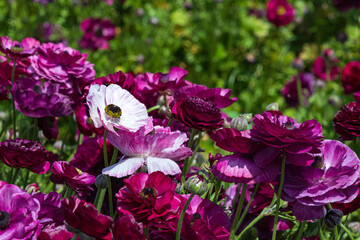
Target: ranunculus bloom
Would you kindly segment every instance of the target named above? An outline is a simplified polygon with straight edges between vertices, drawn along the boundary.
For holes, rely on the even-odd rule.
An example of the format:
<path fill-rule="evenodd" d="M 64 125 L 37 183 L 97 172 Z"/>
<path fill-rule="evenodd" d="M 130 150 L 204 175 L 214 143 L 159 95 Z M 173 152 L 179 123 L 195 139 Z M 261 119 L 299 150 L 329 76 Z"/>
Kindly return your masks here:
<path fill-rule="evenodd" d="M 40 130 L 42 130 L 43 135 L 48 139 L 54 139 L 56 140 L 59 133 L 59 130 L 57 125 L 58 119 L 54 117 L 44 117 L 38 119 L 38 126 Z"/>
<path fill-rule="evenodd" d="M 38 174 L 42 174 L 46 173 L 49 169 L 52 163 L 58 159 L 58 156 L 52 153 L 45 150 L 45 147 L 42 146 L 40 142 L 27 140 L 28 139 L 9 139 L 11 140 L 6 140 L 0 143 L 0 158 L 2 162 L 11 167 L 18 168 L 26 168 L 31 171 Z"/>
<path fill-rule="evenodd" d="M 52 166 L 52 174 L 50 178 L 52 182 L 61 184 L 65 183 L 67 184 L 77 192 L 82 195 L 85 191 L 85 193 L 90 190 L 93 190 L 90 186 L 95 183 L 95 177 L 85 172 L 83 172 L 68 163 L 64 161 L 56 161 Z"/>
<path fill-rule="evenodd" d="M 0 52 L 4 53 L 7 57 L 13 60 L 20 60 L 24 58 L 28 57 L 34 54 L 36 50 L 36 47 L 40 45 L 39 41 L 36 40 L 32 38 L 27 38 L 23 39 L 21 43 L 20 43 L 16 41 L 12 41 L 9 37 L 5 36 L 1 37 L 0 38 Z"/>
<path fill-rule="evenodd" d="M 73 110 L 74 104 L 73 100 L 69 97 L 59 93 L 59 87 L 57 84 L 53 84 L 46 82 L 42 85 L 41 80 L 36 80 L 29 78 L 19 78 L 14 84 L 12 88 L 12 95 L 14 99 L 15 107 L 26 116 L 35 117 L 35 118 L 50 117 L 66 116 L 72 114 Z"/>
<path fill-rule="evenodd" d="M 341 80 L 343 88 L 344 88 L 345 94 L 353 93 L 359 91 L 360 91 L 360 61 L 355 62 L 354 60 L 353 62 L 351 62 L 347 63 L 342 72 Z"/>
<path fill-rule="evenodd" d="M 40 210 L 38 213 L 38 218 L 43 226 L 55 223 L 56 225 L 57 226 L 62 224 L 64 219 L 63 215 L 61 211 L 61 194 L 60 194 L 56 192 L 51 192 L 47 194 L 40 192 L 36 192 L 38 193 L 32 193 L 31 195 L 33 198 L 38 200 L 40 204 Z"/>
<path fill-rule="evenodd" d="M 140 103 L 135 97 L 126 90 L 115 84 L 112 84 L 108 86 L 95 84 L 90 87 L 89 93 L 87 96 L 87 103 L 89 107 L 89 114 L 96 128 L 104 127 L 110 131 L 115 132 L 115 128 L 134 132 L 147 123 L 148 117 L 147 110 L 144 104 Z"/>
<path fill-rule="evenodd" d="M 266 16 L 269 22 L 273 23 L 276 26 L 283 26 L 288 24 L 293 20 L 295 12 L 294 8 L 285 0 L 270 0 L 267 4 Z"/>
<path fill-rule="evenodd" d="M 303 102 L 304 105 L 306 105 L 308 99 L 314 92 L 315 79 L 312 73 L 301 72 L 300 74 L 301 90 Z M 291 106 L 295 107 L 299 105 L 298 97 L 297 84 L 297 78 L 300 76 L 294 76 L 291 81 L 287 83 L 281 93 L 284 97 L 286 102 Z"/>
<path fill-rule="evenodd" d="M 342 143 L 334 140 L 325 140 L 321 155 L 318 155 L 313 165 L 304 167 L 288 165 L 285 171 L 285 178 L 282 198 L 287 201 L 291 202 L 295 202 L 292 212 L 297 217 L 304 220 L 318 219 L 324 216 L 325 212 L 325 206 L 330 203 L 338 202 L 343 203 L 348 203 L 355 199 L 359 190 L 357 185 L 360 181 L 360 161 L 356 154 L 349 147 Z"/>
<path fill-rule="evenodd" d="M 116 240 L 127 240 L 132 239 L 143 240 L 147 239 L 143 233 L 143 226 L 141 223 L 137 223 L 134 218 L 131 214 L 124 214 L 120 212 L 119 213 L 119 217 L 115 223 L 114 222 L 113 233 L 113 239 Z"/>
<path fill-rule="evenodd" d="M 55 224 L 52 224 L 45 226 L 42 230 L 37 240 L 68 240 L 72 238 L 74 234 L 75 233 L 68 232 L 65 225 L 56 226 Z"/>
<path fill-rule="evenodd" d="M 144 173 L 138 173 L 125 180 L 124 181 L 125 186 L 119 190 L 116 196 L 118 200 L 117 205 L 117 211 L 126 214 L 131 213 L 137 221 L 142 223 L 146 226 L 153 225 L 160 227 L 164 220 L 171 218 L 171 216 L 175 217 L 180 213 L 181 200 L 178 195 L 174 191 L 177 185 L 167 176 L 161 172 L 154 172 L 150 174 Z"/>
<path fill-rule="evenodd" d="M 67 224 L 73 228 L 77 229 L 86 234 L 97 239 L 106 240 L 112 240 L 112 235 L 111 228 L 113 221 L 111 217 L 104 215 L 98 212 L 94 205 L 83 200 L 76 198 L 76 200 L 73 196 L 69 199 L 64 199 L 62 203 L 62 208 L 64 212 L 64 217 Z"/>
<path fill-rule="evenodd" d="M 279 112 L 273 111 L 267 111 L 262 114 L 257 114 L 253 119 L 254 124 L 250 134 L 252 138 L 256 139 L 268 146 L 273 148 L 271 149 L 266 149 L 263 154 L 267 155 L 271 152 L 273 154 L 280 154 L 282 149 L 284 153 L 287 161 L 298 166 L 309 166 L 314 160 L 313 154 L 320 153 L 320 149 L 322 145 L 322 139 L 323 137 L 321 124 L 315 120 L 309 120 L 302 123 L 297 123 L 291 118 L 283 115 Z M 261 158 L 261 162 L 259 157 L 256 162 L 261 165 L 269 162 L 270 158 Z"/>
<path fill-rule="evenodd" d="M 224 121 L 220 109 L 227 107 L 237 100 L 236 98 L 229 98 L 232 90 L 219 88 L 209 89 L 206 86 L 193 84 L 193 85 L 183 87 L 174 93 L 174 100 L 171 104 L 171 108 L 173 116 L 187 126 L 200 130 L 213 130 L 222 127 Z"/>
<path fill-rule="evenodd" d="M 338 76 L 339 72 L 339 67 L 337 66 L 338 60 L 335 56 L 333 50 L 329 49 L 325 49 L 327 50 L 323 51 L 322 56 L 317 57 L 314 62 L 312 67 L 312 71 L 316 77 L 325 81 L 328 80 L 332 81 Z M 326 69 L 330 67 L 329 71 Z"/>
<path fill-rule="evenodd" d="M 82 21 L 80 27 L 84 34 L 80 41 L 81 48 L 82 47 L 94 50 L 102 49 L 104 50 L 109 48 L 109 41 L 115 38 L 116 33 L 115 29 L 115 25 L 108 19 L 93 18 L 87 18 Z"/>
<path fill-rule="evenodd" d="M 186 85 L 185 80 L 185 78 L 188 72 L 184 69 L 177 67 L 172 67 L 167 74 L 165 73 L 145 73 L 145 78 L 150 87 L 159 93 L 162 94 L 166 91 L 176 90 L 180 88 L 181 87 Z"/>
<path fill-rule="evenodd" d="M 338 209 L 342 211 L 344 215 L 348 215 L 348 214 L 353 212 L 360 208 L 360 194 L 358 194 L 354 200 L 348 203 L 331 203 L 332 208 L 334 209 Z M 359 188 L 359 185 L 358 186 Z"/>
<path fill-rule="evenodd" d="M 45 43 L 38 47 L 38 55 L 31 56 L 31 66 L 28 68 L 34 73 L 34 77 L 45 79 L 60 85 L 60 93 L 74 97 L 80 97 L 82 88 L 94 79 L 95 73 L 93 66 L 94 65 L 85 60 L 88 55 L 79 53 L 78 51 L 69 47 L 65 47 L 63 44 Z"/>
<path fill-rule="evenodd" d="M 40 209 L 40 205 L 38 201 L 25 192 L 17 186 L 0 181 L 0 214 L 1 218 L 0 239 L 5 240 L 15 240 L 28 239 L 35 240 L 39 235 L 41 230 L 41 226 L 38 219 L 38 213 Z"/>
<path fill-rule="evenodd" d="M 153 132 L 150 134 L 147 126 L 134 133 L 125 131 L 118 131 L 117 133 L 109 132 L 108 139 L 110 143 L 120 150 L 120 152 L 126 156 L 126 158 L 113 165 L 103 169 L 103 174 L 120 178 L 132 174 L 143 165 L 146 165 L 149 173 L 160 171 L 166 174 L 174 175 L 182 172 L 176 162 L 184 159 L 192 153 L 191 149 L 182 145 L 183 143 L 188 140 L 187 135 L 178 131 L 172 132 L 171 133 L 170 128 L 165 128 L 157 126 L 153 128 Z M 150 132 L 152 128 L 150 126 Z M 149 121 L 151 124 L 151 119 Z"/>
<path fill-rule="evenodd" d="M 346 140 L 351 140 L 355 138 L 353 137 L 360 137 L 360 106 L 355 102 L 351 102 L 347 105 L 344 105 L 335 115 L 334 120 L 333 118 L 334 124 L 334 131 L 340 135 L 341 140 L 345 141 Z"/>
<path fill-rule="evenodd" d="M 332 0 L 333 5 L 340 11 L 343 12 L 345 12 L 349 10 L 354 7 L 355 8 L 359 9 L 360 7 L 360 2 L 351 0 Z"/>

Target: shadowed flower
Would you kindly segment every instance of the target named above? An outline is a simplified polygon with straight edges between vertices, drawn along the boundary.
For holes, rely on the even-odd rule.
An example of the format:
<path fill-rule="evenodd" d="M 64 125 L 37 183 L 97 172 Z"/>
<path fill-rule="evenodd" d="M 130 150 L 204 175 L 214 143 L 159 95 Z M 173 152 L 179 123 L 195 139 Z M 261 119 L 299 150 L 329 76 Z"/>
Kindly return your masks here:
<path fill-rule="evenodd" d="M 343 88 L 344 88 L 345 94 L 353 93 L 359 91 L 360 91 L 360 61 L 354 62 L 356 61 L 347 63 L 342 72 L 341 80 Z"/>
<path fill-rule="evenodd" d="M 112 84 L 108 86 L 95 84 L 90 87 L 88 96 L 87 97 L 87 103 L 89 107 L 89 114 L 96 128 L 104 127 L 110 131 L 115 132 L 115 128 L 134 132 L 147 123 L 148 117 L 147 110 L 144 104 L 140 103 L 137 99 L 126 90 L 115 84 Z"/>
<path fill-rule="evenodd" d="M 9 37 L 5 36 L 1 37 L 0 38 L 0 52 L 4 53 L 7 58 L 14 60 L 20 60 L 24 58 L 26 58 L 34 54 L 36 50 L 37 46 L 41 45 L 40 44 L 39 41 L 36 40 L 32 38 L 27 38 L 23 39 L 21 43 L 20 43 L 16 41 L 12 41 Z"/>
<path fill-rule="evenodd" d="M 109 48 L 109 41 L 115 38 L 116 33 L 115 29 L 115 25 L 108 19 L 93 18 L 87 18 L 82 21 L 80 27 L 84 34 L 80 41 L 80 46 L 92 50 L 96 50 L 100 49 L 104 50 Z"/>
<path fill-rule="evenodd" d="M 124 214 L 120 212 L 119 213 L 119 217 L 115 223 L 114 224 L 113 230 L 114 240 L 127 240 L 132 239 L 143 240 L 147 239 L 143 233 L 143 226 L 141 223 L 137 223 L 134 218 L 131 214 Z"/>
<path fill-rule="evenodd" d="M 301 72 L 300 74 L 301 90 L 303 98 L 302 97 L 304 105 L 308 104 L 307 103 L 307 99 L 314 93 L 315 79 L 312 73 Z M 295 107 L 299 105 L 297 87 L 297 78 L 300 76 L 294 76 L 291 81 L 287 83 L 281 93 L 284 97 L 286 102 L 291 106 Z"/>
<path fill-rule="evenodd" d="M 62 207 L 64 214 L 65 221 L 71 228 L 77 229 L 86 234 L 97 239 L 106 240 L 112 240 L 112 235 L 111 228 L 113 221 L 111 217 L 104 215 L 98 212 L 94 205 L 83 200 L 76 198 L 76 200 L 73 196 L 69 199 L 64 199 L 62 203 Z"/>
<path fill-rule="evenodd" d="M 28 139 L 9 139 L 11 140 L 6 140 L 0 143 L 0 151 L 1 161 L 5 164 L 11 167 L 18 168 L 26 168 L 31 171 L 38 174 L 42 174 L 46 173 L 49 169 L 52 163 L 58 159 L 58 156 L 52 153 L 45 150 L 45 147 L 42 146 L 40 142 L 27 140 Z"/>
<path fill-rule="evenodd" d="M 360 137 L 360 106 L 355 102 L 351 102 L 347 105 L 344 105 L 335 115 L 334 120 L 333 118 L 334 124 L 334 131 L 340 135 L 340 139 L 343 141 L 349 140 L 353 140 L 356 137 Z"/>
<path fill-rule="evenodd" d="M 86 194 L 89 190 L 93 190 L 90 186 L 95 183 L 95 177 L 85 172 L 83 172 L 68 163 L 64 161 L 56 161 L 52 166 L 52 174 L 50 177 L 51 181 L 55 183 L 61 184 L 65 183 L 68 185 L 81 195 Z"/>
<path fill-rule="evenodd" d="M 167 176 L 161 172 L 154 172 L 150 174 L 144 173 L 138 173 L 125 180 L 124 181 L 125 186 L 119 190 L 116 196 L 118 200 L 117 205 L 117 212 L 125 214 L 131 213 L 137 222 L 142 222 L 145 226 L 157 224 L 162 224 L 165 219 L 171 218 L 171 216 L 175 217 L 179 214 L 180 210 L 181 201 L 177 194 L 174 191 L 177 185 Z M 161 227 L 161 225 L 156 226 Z"/>
<path fill-rule="evenodd" d="M 287 165 L 282 198 L 287 201 L 291 202 L 295 202 L 292 212 L 297 217 L 304 220 L 319 219 L 325 215 L 325 205 L 336 202 L 343 203 L 348 203 L 355 199 L 359 190 L 357 185 L 360 181 L 360 161 L 356 154 L 349 147 L 342 143 L 334 140 L 325 140 L 322 148 L 321 155 L 316 155 L 316 160 L 312 166 L 301 167 L 299 166 Z"/>
<path fill-rule="evenodd" d="M 160 171 L 166 174 L 174 175 L 182 172 L 176 162 L 184 159 L 192 153 L 190 148 L 183 146 L 183 143 L 188 140 L 186 134 L 178 131 L 172 132 L 171 133 L 170 128 L 165 128 L 158 126 L 154 127 L 153 132 L 151 132 L 152 127 L 147 126 L 134 133 L 125 131 L 119 131 L 116 133 L 109 132 L 108 137 L 109 142 L 117 148 L 122 154 L 126 155 L 126 158 L 113 165 L 103 169 L 103 174 L 120 178 L 132 174 L 143 165 L 146 165 L 149 173 Z M 149 125 L 151 125 L 151 119 L 149 119 Z"/>
<path fill-rule="evenodd" d="M 40 210 L 38 213 L 38 219 L 40 220 L 40 224 L 44 226 L 48 224 L 53 224 L 54 222 L 56 226 L 57 226 L 62 224 L 64 219 L 63 215 L 61 211 L 61 194 L 60 194 L 56 192 L 51 192 L 47 194 L 40 192 L 36 192 L 38 193 L 32 193 L 31 195 L 33 198 L 38 200 L 40 204 Z"/>
<path fill-rule="evenodd" d="M 339 74 L 339 68 L 336 64 L 338 63 L 338 59 L 334 56 L 334 51 L 330 49 L 325 49 L 327 50 L 323 51 L 322 56 L 317 57 L 314 62 L 312 67 L 312 71 L 316 77 L 325 81 L 329 81 L 327 80 L 333 81 Z"/>
<path fill-rule="evenodd" d="M 280 26 L 284 26 L 288 24 L 293 20 L 295 12 L 294 8 L 285 0 L 270 0 L 267 4 L 266 16 L 269 22 L 273 23 L 274 25 L 278 27 Z"/>
<path fill-rule="evenodd" d="M 35 240 L 39 235 L 41 230 L 41 226 L 38 219 L 38 213 L 40 209 L 40 205 L 38 201 L 25 192 L 17 186 L 0 181 L 0 239 L 5 240 L 11 240 L 30 239 Z"/>

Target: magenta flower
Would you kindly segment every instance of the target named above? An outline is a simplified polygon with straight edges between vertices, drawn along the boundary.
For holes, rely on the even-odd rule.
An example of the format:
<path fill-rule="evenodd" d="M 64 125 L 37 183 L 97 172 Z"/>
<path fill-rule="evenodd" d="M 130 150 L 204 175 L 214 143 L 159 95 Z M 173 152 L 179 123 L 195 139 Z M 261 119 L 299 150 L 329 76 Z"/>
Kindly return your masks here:
<path fill-rule="evenodd" d="M 315 79 L 312 73 L 301 72 L 300 75 L 301 89 L 302 97 L 304 105 L 308 104 L 307 103 L 307 99 L 312 96 L 313 92 L 314 94 Z M 298 99 L 297 84 L 297 80 L 298 76 L 294 76 L 291 81 L 286 84 L 281 92 L 287 103 L 291 106 L 295 107 L 299 105 Z"/>
<path fill-rule="evenodd" d="M 357 186 L 360 181 L 360 161 L 356 154 L 349 147 L 342 143 L 334 140 L 325 140 L 322 148 L 321 155 L 317 155 L 315 162 L 310 166 L 303 167 L 290 165 L 287 166 L 284 187 L 282 196 L 286 201 L 295 202 L 292 212 L 297 217 L 305 220 L 318 219 L 324 216 L 325 212 L 325 206 L 330 203 L 337 202 L 344 203 L 348 203 L 357 197 L 359 191 Z"/>
<path fill-rule="evenodd" d="M 137 222 L 141 222 L 146 226 L 151 225 L 155 225 L 160 228 L 163 225 L 165 220 L 178 215 L 180 211 L 181 201 L 180 197 L 174 191 L 177 185 L 167 176 L 161 172 L 154 172 L 150 174 L 144 173 L 138 173 L 125 180 L 124 181 L 125 186 L 119 190 L 116 196 L 118 200 L 117 205 L 117 212 L 125 214 L 132 214 Z"/>
<path fill-rule="evenodd" d="M 77 106 L 75 110 L 75 115 L 77 123 L 78 128 L 81 133 L 86 136 L 91 136 L 94 132 L 95 134 L 96 135 L 103 135 L 104 129 L 103 127 L 99 128 L 96 128 L 94 125 L 92 120 L 91 119 L 86 106 L 84 106 L 86 105 L 82 103 L 78 105 Z"/>
<path fill-rule="evenodd" d="M 7 58 L 14 60 L 20 60 L 24 58 L 26 58 L 34 54 L 36 50 L 37 46 L 39 46 L 40 45 L 39 41 L 36 40 L 32 38 L 27 38 L 23 39 L 21 43 L 20 43 L 16 41 L 12 41 L 9 37 L 5 36 L 1 37 L 0 38 L 0 52 L 4 53 Z"/>
<path fill-rule="evenodd" d="M 60 85 L 60 93 L 71 96 L 72 95 L 80 95 L 82 89 L 90 82 L 94 79 L 95 72 L 93 68 L 93 64 L 89 63 L 86 59 L 87 55 L 79 53 L 78 51 L 69 47 L 65 47 L 63 44 L 45 43 L 38 47 L 38 55 L 31 56 L 31 65 L 30 70 L 34 73 L 34 77 L 43 78 Z"/>
<path fill-rule="evenodd" d="M 159 93 L 162 94 L 166 91 L 168 92 L 172 90 L 176 90 L 186 85 L 185 78 L 188 72 L 184 69 L 177 67 L 172 67 L 169 71 L 169 73 L 145 73 L 145 78 L 148 85 L 153 89 Z"/>
<path fill-rule="evenodd" d="M 63 224 L 64 217 L 61 210 L 61 194 L 55 192 L 51 192 L 47 194 L 40 192 L 36 192 L 38 193 L 32 193 L 31 196 L 35 199 L 37 199 L 40 204 L 40 210 L 38 213 L 38 219 L 40 220 L 40 224 L 44 226 L 48 224 L 53 224 L 53 223 L 57 226 Z"/>
<path fill-rule="evenodd" d="M 17 186 L 0 181 L 0 216 L 1 220 L 0 237 L 3 240 L 11 240 L 30 239 L 35 240 L 39 235 L 41 230 L 41 226 L 38 219 L 38 213 L 40 209 L 40 205 L 38 201 L 25 192 Z"/>
<path fill-rule="evenodd" d="M 103 169 L 103 174 L 120 178 L 132 174 L 143 165 L 146 165 L 149 173 L 160 171 L 166 174 L 174 175 L 182 172 L 176 162 L 184 159 L 192 153 L 190 148 L 183 146 L 183 143 L 188 140 L 187 135 L 178 131 L 172 132 L 171 133 L 170 128 L 166 128 L 155 126 L 152 133 L 148 134 L 152 128 L 147 126 L 134 133 L 125 131 L 118 131 L 117 133 L 109 132 L 108 137 L 109 142 L 117 148 L 119 149 L 122 154 L 126 155 L 126 158 L 113 165 Z M 151 118 L 148 122 L 151 123 Z"/>
<path fill-rule="evenodd" d="M 143 233 L 143 226 L 141 223 L 137 223 L 134 218 L 131 214 L 124 214 L 120 212 L 119 215 L 120 215 L 116 222 L 114 223 L 113 232 L 113 236 L 114 240 L 127 240 L 132 239 L 143 240 L 147 239 Z"/>
<path fill-rule="evenodd" d="M 115 25 L 108 19 L 93 18 L 87 18 L 82 21 L 80 27 L 84 34 L 80 41 L 80 46 L 86 48 L 97 51 L 96 50 L 100 49 L 104 50 L 109 48 L 109 41 L 115 38 L 116 33 L 115 29 Z"/>
<path fill-rule="evenodd" d="M 51 171 L 52 169 L 52 174 L 50 178 L 52 182 L 61 184 L 65 183 L 68 185 L 81 195 L 85 194 L 89 191 L 93 190 L 90 186 L 95 183 L 95 177 L 85 172 L 83 172 L 68 163 L 64 161 L 56 161 L 52 166 Z"/>
<path fill-rule="evenodd" d="M 41 129 L 44 136 L 48 139 L 57 139 L 58 133 L 59 135 L 59 130 L 57 125 L 58 119 L 54 117 L 45 117 L 43 118 L 39 118 L 38 121 L 38 125 L 39 129 Z"/>
<path fill-rule="evenodd" d="M 360 89 L 360 61 L 355 61 L 347 63 L 342 72 L 341 78 L 341 82 L 344 89 L 345 94 L 353 93 L 359 91 Z"/>
<path fill-rule="evenodd" d="M 293 7 L 285 0 L 270 0 L 267 4 L 266 16 L 269 22 L 273 23 L 274 25 L 278 27 L 280 26 L 284 26 L 288 24 L 293 20 L 295 13 L 295 11 Z"/>
<path fill-rule="evenodd" d="M 55 224 L 51 224 L 44 227 L 43 227 L 41 232 L 37 240 L 68 240 L 72 238 L 74 234 L 75 233 L 68 232 L 65 225 L 55 226 Z"/>
<path fill-rule="evenodd" d="M 73 113 L 74 101 L 69 97 L 60 93 L 59 85 L 46 82 L 42 85 L 41 80 L 36 80 L 29 78 L 19 78 L 14 84 L 12 88 L 12 95 L 14 99 L 16 108 L 25 115 L 28 116 L 37 118 L 48 117 L 54 117 L 65 116 L 69 115 Z"/>
<path fill-rule="evenodd" d="M 3 163 L 11 167 L 18 168 L 26 168 L 31 171 L 38 174 L 42 174 L 46 173 L 49 169 L 52 163 L 58 159 L 58 156 L 52 153 L 45 150 L 45 147 L 42 146 L 40 142 L 27 140 L 28 139 L 9 139 L 11 140 L 6 140 L 0 143 L 0 158 Z"/>
<path fill-rule="evenodd" d="M 64 199 L 62 203 L 62 208 L 64 212 L 64 217 L 67 224 L 73 228 L 77 229 L 86 234 L 97 239 L 104 240 L 112 240 L 112 235 L 111 228 L 113 221 L 111 217 L 104 215 L 98 212 L 94 205 L 83 200 L 76 198 L 76 200 L 73 196 L 69 199 Z"/>
<path fill-rule="evenodd" d="M 282 149 L 287 161 L 298 166 L 309 166 L 314 160 L 313 154 L 320 153 L 320 149 L 322 145 L 322 139 L 323 137 L 321 124 L 315 120 L 309 120 L 302 123 L 297 123 L 291 118 L 283 115 L 279 112 L 273 111 L 267 111 L 262 114 L 257 114 L 253 119 L 254 124 L 250 134 L 252 138 L 259 141 L 272 148 L 263 150 L 262 154 L 265 156 L 269 154 L 280 155 Z M 260 159 L 256 159 L 258 165 L 262 165 L 268 163 L 270 159 L 264 158 Z"/>
<path fill-rule="evenodd" d="M 9 99 L 8 94 L 9 96 L 8 86 L 12 85 L 11 84 L 11 78 L 12 66 L 6 61 L 2 62 L 0 62 L 0 101 Z"/>
<path fill-rule="evenodd" d="M 356 137 L 360 137 L 360 106 L 355 102 L 351 102 L 347 105 L 344 105 L 335 115 L 334 120 L 333 118 L 334 124 L 334 131 L 340 135 L 341 140 L 345 141 L 346 140 L 352 140 Z"/>
<path fill-rule="evenodd" d="M 219 88 L 209 89 L 206 86 L 193 84 L 193 85 L 183 87 L 174 93 L 174 101 L 170 104 L 172 113 L 175 118 L 187 126 L 200 130 L 212 130 L 223 127 L 224 120 L 220 110 L 222 108 L 228 107 L 238 99 L 234 98 L 229 98 L 231 94 L 231 89 L 223 89 Z"/>
<path fill-rule="evenodd" d="M 321 79 L 326 81 L 327 80 L 333 81 L 339 74 L 339 68 L 336 64 L 338 63 L 338 59 L 335 56 L 333 50 L 329 49 L 323 51 L 322 56 L 317 57 L 314 62 L 312 67 L 312 71 L 317 78 Z M 327 68 L 330 68 L 329 73 L 327 72 Z"/>

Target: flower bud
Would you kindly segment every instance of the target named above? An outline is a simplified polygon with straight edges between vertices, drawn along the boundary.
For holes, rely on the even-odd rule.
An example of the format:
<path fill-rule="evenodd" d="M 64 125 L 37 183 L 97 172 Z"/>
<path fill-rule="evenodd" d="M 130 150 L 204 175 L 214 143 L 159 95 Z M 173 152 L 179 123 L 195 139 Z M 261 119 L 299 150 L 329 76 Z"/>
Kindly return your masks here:
<path fill-rule="evenodd" d="M 240 131 L 244 131 L 248 129 L 248 123 L 246 119 L 243 115 L 238 116 L 240 117 L 234 118 L 233 118 L 230 124 L 230 127 L 236 129 Z"/>
<path fill-rule="evenodd" d="M 293 68 L 300 71 L 304 69 L 305 66 L 303 61 L 301 60 L 303 59 L 297 58 L 295 59 L 294 59 L 291 65 L 292 67 Z"/>
<path fill-rule="evenodd" d="M 332 229 L 339 224 L 340 224 L 341 220 L 341 219 L 343 216 L 343 212 L 337 209 L 330 209 L 327 213 L 324 218 L 324 224 L 330 229 Z"/>
<path fill-rule="evenodd" d="M 40 191 L 40 189 L 37 183 L 32 183 L 28 185 L 27 185 L 25 189 L 27 193 L 31 194 L 32 193 L 36 193 Z"/>
<path fill-rule="evenodd" d="M 244 116 L 248 123 L 250 123 L 251 122 L 253 117 L 252 113 L 245 113 L 241 115 Z"/>
<path fill-rule="evenodd" d="M 275 111 L 279 111 L 279 107 L 278 103 L 274 102 L 276 103 L 270 103 L 268 106 L 267 104 L 266 111 L 272 110 Z"/>
<path fill-rule="evenodd" d="M 204 194 L 207 191 L 208 187 L 206 182 L 202 176 L 196 175 L 192 175 L 185 183 L 185 189 L 190 192 L 200 196 Z"/>
<path fill-rule="evenodd" d="M 175 189 L 175 192 L 179 194 L 182 194 L 183 186 L 184 185 L 180 182 L 181 183 L 178 183 Z"/>
<path fill-rule="evenodd" d="M 348 225 L 348 227 L 352 232 L 356 234 L 359 233 L 360 229 L 360 223 L 358 222 L 350 222 Z"/>
<path fill-rule="evenodd" d="M 106 189 L 108 186 L 107 176 L 103 174 L 100 174 L 96 177 L 95 184 L 98 189 Z"/>

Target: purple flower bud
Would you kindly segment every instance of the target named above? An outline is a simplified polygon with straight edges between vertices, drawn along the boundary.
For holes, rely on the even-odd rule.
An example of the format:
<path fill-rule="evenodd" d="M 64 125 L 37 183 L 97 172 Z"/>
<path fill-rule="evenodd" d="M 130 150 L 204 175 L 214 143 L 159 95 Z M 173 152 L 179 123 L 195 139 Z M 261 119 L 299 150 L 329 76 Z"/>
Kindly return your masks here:
<path fill-rule="evenodd" d="M 324 222 L 326 226 L 330 229 L 332 229 L 339 224 L 340 224 L 341 220 L 341 219 L 343 216 L 343 212 L 337 209 L 330 209 L 327 213 L 324 218 Z"/>

